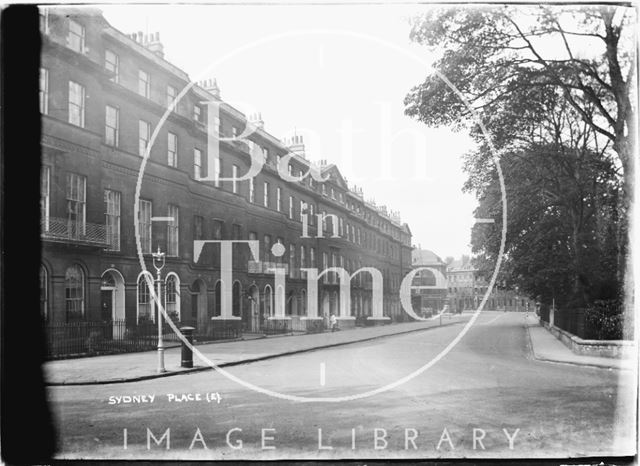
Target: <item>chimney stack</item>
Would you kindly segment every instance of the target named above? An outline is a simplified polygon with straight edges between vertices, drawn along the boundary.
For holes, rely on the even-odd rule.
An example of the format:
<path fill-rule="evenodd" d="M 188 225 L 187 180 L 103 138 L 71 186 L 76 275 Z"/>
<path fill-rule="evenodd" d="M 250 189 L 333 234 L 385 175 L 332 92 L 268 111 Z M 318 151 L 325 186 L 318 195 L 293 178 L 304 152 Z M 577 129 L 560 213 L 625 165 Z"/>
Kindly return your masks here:
<path fill-rule="evenodd" d="M 164 58 L 164 49 L 163 45 L 160 41 L 160 37 L 159 32 L 149 33 L 151 34 L 145 34 L 141 31 L 126 34 L 128 35 L 126 36 L 146 48 L 153 53 L 162 58 Z"/>
<path fill-rule="evenodd" d="M 297 155 L 301 156 L 301 157 L 306 159 L 305 147 L 302 135 L 298 135 L 294 134 L 293 136 L 289 138 L 285 141 L 289 150 Z"/>
<path fill-rule="evenodd" d="M 158 56 L 164 59 L 164 49 L 163 45 L 160 41 L 159 32 L 157 32 L 146 35 L 144 44 L 147 49 Z"/>
<path fill-rule="evenodd" d="M 259 112 L 249 115 L 249 122 L 258 128 L 263 129 L 264 129 L 264 122 L 262 118 L 262 116 L 260 112 Z"/>
<path fill-rule="evenodd" d="M 200 84 L 205 90 L 209 92 L 217 98 L 220 99 L 220 90 L 218 86 L 217 81 L 215 78 L 211 78 L 203 81 Z"/>

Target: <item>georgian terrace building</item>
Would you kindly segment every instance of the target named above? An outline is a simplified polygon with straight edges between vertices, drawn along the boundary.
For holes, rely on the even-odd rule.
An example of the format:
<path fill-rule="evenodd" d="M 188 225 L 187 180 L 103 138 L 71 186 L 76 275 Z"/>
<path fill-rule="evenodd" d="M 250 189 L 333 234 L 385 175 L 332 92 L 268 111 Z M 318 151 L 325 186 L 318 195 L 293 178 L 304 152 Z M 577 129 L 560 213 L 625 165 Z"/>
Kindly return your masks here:
<path fill-rule="evenodd" d="M 460 259 L 454 260 L 447 265 L 448 299 L 452 311 L 461 312 L 465 310 L 476 310 L 487 292 L 489 285 L 488 281 L 479 274 L 478 268 L 474 266 L 469 256 L 463 255 Z M 505 288 L 504 284 L 496 283 L 486 301 L 483 309 L 490 310 L 513 311 L 526 311 L 535 309 L 535 302 L 523 293 L 518 293 L 518 289 L 513 290 Z"/>
<path fill-rule="evenodd" d="M 246 181 L 197 181 L 207 173 L 207 111 L 201 102 L 220 101 L 219 119 L 212 123 L 221 138 L 240 135 L 248 121 L 245 115 L 222 101 L 214 79 L 194 85 L 170 114 L 153 144 L 141 184 L 138 218 L 134 218 L 135 187 L 143 155 L 161 116 L 190 81 L 188 75 L 164 59 L 159 34 L 124 34 L 112 27 L 96 9 L 41 9 L 42 55 L 40 85 L 40 103 L 43 122 L 41 188 L 41 232 L 43 256 L 41 271 L 41 311 L 48 322 L 103 321 L 127 321 L 127 325 L 155 319 L 154 307 L 137 255 L 133 222 L 138 222 L 141 246 L 147 268 L 155 277 L 150 254 L 159 248 L 168 255 L 162 275 L 166 292 L 166 311 L 176 320 L 192 322 L 199 327 L 217 319 L 238 321 L 246 331 L 258 331 L 266 317 L 274 315 L 274 276 L 266 270 L 275 264 L 286 268 L 286 316 L 306 315 L 306 280 L 300 268 L 340 266 L 351 272 L 365 266 L 378 268 L 384 277 L 384 314 L 395 320 L 401 314 L 398 291 L 401 279 L 411 268 L 411 232 L 396 214 L 365 200 L 361 190 L 351 189 L 335 165 L 323 163 L 317 168 L 329 179 L 321 184 L 308 177 L 299 182 L 285 182 L 275 170 L 280 157 L 295 152 L 287 169 L 294 175 L 307 171 L 311 163 L 306 159 L 301 135 L 283 142 L 266 132 L 258 114 L 251 118 L 259 128 L 246 140 L 220 141 L 220 177 L 240 176 L 248 171 L 252 153 L 258 152 L 265 162 L 260 174 Z M 224 314 L 221 306 L 220 247 L 207 244 L 197 262 L 193 258 L 193 241 L 217 239 L 259 240 L 261 258 L 252 258 L 248 247 L 234 248 L 231 316 Z M 371 281 L 366 273 L 360 273 L 351 282 L 352 299 L 346 326 L 357 317 L 371 315 Z M 337 276 L 321 277 L 318 294 L 319 315 L 340 314 Z M 302 238 L 302 214 L 308 214 L 310 238 Z M 271 246 L 280 242 L 287 252 L 281 257 L 273 257 Z M 318 225 L 317 214 L 327 214 L 325 225 Z M 319 228 L 324 228 L 324 238 L 317 238 Z M 156 217 L 174 219 L 156 222 Z"/>

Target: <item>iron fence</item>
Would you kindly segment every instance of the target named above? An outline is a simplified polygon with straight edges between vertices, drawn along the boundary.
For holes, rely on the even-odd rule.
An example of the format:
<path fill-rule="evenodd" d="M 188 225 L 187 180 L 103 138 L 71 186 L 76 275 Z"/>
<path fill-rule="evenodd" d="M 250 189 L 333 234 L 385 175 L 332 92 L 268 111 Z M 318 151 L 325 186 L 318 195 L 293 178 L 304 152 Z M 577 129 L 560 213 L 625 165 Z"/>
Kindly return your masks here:
<path fill-rule="evenodd" d="M 309 333 L 321 333 L 325 331 L 326 326 L 324 320 L 309 320 L 311 321 L 306 321 L 306 332 Z"/>
<path fill-rule="evenodd" d="M 562 308 L 554 310 L 553 325 L 580 338 L 590 340 L 590 339 L 601 340 L 616 340 L 624 338 L 623 319 L 622 314 L 620 309 L 612 308 L 605 311 L 597 308 Z M 549 322 L 548 312 L 547 308 L 547 315 L 542 317 L 544 321 Z"/>
<path fill-rule="evenodd" d="M 156 349 L 158 342 L 158 325 L 152 321 L 139 322 L 117 321 L 93 322 L 79 321 L 77 322 L 64 322 L 48 323 L 45 327 L 47 354 L 47 359 L 55 359 L 123 353 L 145 351 Z M 205 328 L 198 328 L 195 321 L 184 320 L 174 322 L 178 328 L 188 326 L 196 328 L 194 334 L 196 343 L 218 340 L 240 338 L 242 334 L 241 326 L 233 322 L 219 324 L 215 322 L 209 322 Z M 163 326 L 163 340 L 166 347 L 180 346 L 181 341 L 166 321 Z"/>
<path fill-rule="evenodd" d="M 367 324 L 367 320 L 366 316 L 362 315 L 357 315 L 355 321 L 355 326 L 362 327 L 366 326 Z"/>
<path fill-rule="evenodd" d="M 212 320 L 207 322 L 207 325 L 198 327 L 195 323 L 191 326 L 197 329 L 194 334 L 195 338 L 195 341 L 200 343 L 209 341 L 237 339 L 242 337 L 243 332 L 242 325 L 242 321 L 220 321 Z"/>
<path fill-rule="evenodd" d="M 133 324 L 123 321 L 92 322 L 83 321 L 79 322 L 70 322 L 48 323 L 45 328 L 47 353 L 49 359 L 69 357 L 143 351 L 156 348 L 158 340 L 158 329 L 156 324 L 152 322 Z M 178 341 L 177 337 L 166 323 L 163 329 L 163 339 L 169 343 Z"/>
<path fill-rule="evenodd" d="M 545 305 L 544 303 L 540 305 L 540 308 L 538 312 L 539 317 L 545 322 L 549 323 L 550 317 L 550 308 L 546 303 Z M 554 316 L 555 318 L 555 313 Z"/>
<path fill-rule="evenodd" d="M 284 334 L 291 333 L 291 327 L 290 320 L 277 320 L 266 319 L 262 323 L 260 331 L 266 335 L 271 335 Z"/>
<path fill-rule="evenodd" d="M 554 324 L 555 326 L 581 338 L 586 338 L 587 330 L 585 323 L 584 309 L 579 308 L 575 309 L 556 309 L 554 312 Z"/>
<path fill-rule="evenodd" d="M 326 326 L 323 319 L 304 319 L 299 316 L 295 315 L 291 316 L 290 325 L 291 332 L 296 333 L 320 333 L 324 331 Z"/>

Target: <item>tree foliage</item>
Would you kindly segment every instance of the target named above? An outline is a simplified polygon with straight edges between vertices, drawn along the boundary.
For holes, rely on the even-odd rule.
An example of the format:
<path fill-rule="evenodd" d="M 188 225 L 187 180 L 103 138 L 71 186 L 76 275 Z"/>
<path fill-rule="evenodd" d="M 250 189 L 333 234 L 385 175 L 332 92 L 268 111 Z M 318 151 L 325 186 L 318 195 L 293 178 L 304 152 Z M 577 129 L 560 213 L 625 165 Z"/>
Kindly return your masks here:
<path fill-rule="evenodd" d="M 460 96 L 435 74 L 427 77 L 424 83 L 414 88 L 406 98 L 406 112 L 431 126 L 448 125 L 459 126 L 473 121 L 472 108 L 484 123 L 487 115 L 495 115 L 503 100 L 517 93 L 526 94 L 530 89 L 543 88 L 560 91 L 568 103 L 605 143 L 611 144 L 625 173 L 630 174 L 632 161 L 631 152 L 636 134 L 635 113 L 632 105 L 636 66 L 633 30 L 635 15 L 633 8 L 610 6 L 581 6 L 577 8 L 550 6 L 519 6 L 513 7 L 463 8 L 435 9 L 413 20 L 411 39 L 430 48 L 439 47 L 443 53 L 434 65 L 464 97 L 469 106 L 465 105 Z M 490 130 L 496 129 L 487 123 Z"/>
<path fill-rule="evenodd" d="M 471 235 L 477 265 L 488 274 L 494 268 L 500 246 L 502 214 L 501 192 L 495 161 L 499 161 L 504 175 L 508 207 L 506 248 L 500 282 L 519 286 L 531 295 L 550 300 L 590 302 L 596 299 L 609 299 L 619 288 L 620 257 L 624 255 L 626 234 L 625 219 L 631 193 L 632 150 L 636 133 L 633 89 L 635 64 L 633 33 L 634 10 L 622 7 L 582 6 L 578 8 L 517 6 L 505 7 L 435 9 L 413 21 L 411 39 L 441 52 L 434 65 L 453 85 L 456 91 L 434 73 L 413 89 L 405 99 L 406 113 L 431 126 L 450 126 L 471 131 L 478 148 L 467 155 L 464 166 L 469 176 L 464 189 L 475 192 L 479 200 L 476 217 L 495 219 L 495 224 L 476 225 Z M 493 148 L 479 127 L 480 120 L 487 127 Z"/>

